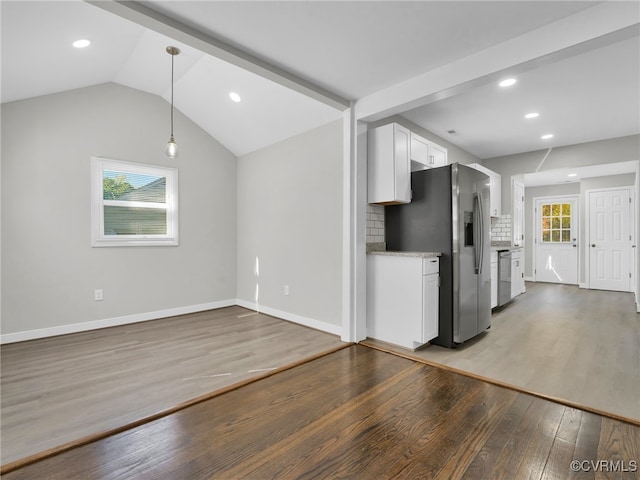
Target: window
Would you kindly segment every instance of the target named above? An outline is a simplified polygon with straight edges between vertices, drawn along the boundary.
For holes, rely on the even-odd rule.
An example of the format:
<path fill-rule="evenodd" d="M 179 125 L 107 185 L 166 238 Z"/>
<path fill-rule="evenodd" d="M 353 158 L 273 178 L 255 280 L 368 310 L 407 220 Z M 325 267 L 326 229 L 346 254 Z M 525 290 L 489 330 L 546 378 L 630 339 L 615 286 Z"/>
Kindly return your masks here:
<path fill-rule="evenodd" d="M 547 243 L 552 243 L 569 242 L 572 240 L 571 235 L 571 203 L 555 203 L 553 204 L 542 204 L 542 242 Z"/>
<path fill-rule="evenodd" d="M 178 174 L 177 169 L 118 161 L 105 158 L 92 157 L 92 246 L 97 247 L 109 246 L 162 245 L 178 245 L 178 207 L 177 196 Z"/>

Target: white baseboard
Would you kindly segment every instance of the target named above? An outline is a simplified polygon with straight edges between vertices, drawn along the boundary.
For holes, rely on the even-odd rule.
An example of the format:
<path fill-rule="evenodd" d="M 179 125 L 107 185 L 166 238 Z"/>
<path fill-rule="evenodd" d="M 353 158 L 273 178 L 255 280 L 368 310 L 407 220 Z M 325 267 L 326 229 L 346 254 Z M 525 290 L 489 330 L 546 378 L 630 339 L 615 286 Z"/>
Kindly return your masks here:
<path fill-rule="evenodd" d="M 0 344 L 6 344 L 87 331 L 164 318 L 215 309 L 236 305 L 319 330 L 340 336 L 343 329 L 339 326 L 290 313 L 237 299 L 226 300 L 139 314 L 136 314 L 54 327 L 4 334 L 0 335 Z"/>
<path fill-rule="evenodd" d="M 524 279 L 525 281 L 532 282 L 536 282 L 535 277 L 525 276 Z"/>
<path fill-rule="evenodd" d="M 587 283 L 585 282 L 580 282 L 579 284 L 579 288 L 583 289 L 587 289 L 589 288 Z"/>
<path fill-rule="evenodd" d="M 236 299 L 230 299 L 221 301 L 157 311 L 111 318 L 73 324 L 6 334 L 0 335 L 0 344 L 5 344 L 61 335 L 86 331 L 152 320 L 220 308 L 236 305 Z"/>
<path fill-rule="evenodd" d="M 254 303 L 239 299 L 237 299 L 237 305 L 245 308 L 269 315 L 285 320 L 339 336 L 342 334 L 342 327 L 340 326 L 328 323 L 279 310 L 262 305 L 257 305 Z"/>

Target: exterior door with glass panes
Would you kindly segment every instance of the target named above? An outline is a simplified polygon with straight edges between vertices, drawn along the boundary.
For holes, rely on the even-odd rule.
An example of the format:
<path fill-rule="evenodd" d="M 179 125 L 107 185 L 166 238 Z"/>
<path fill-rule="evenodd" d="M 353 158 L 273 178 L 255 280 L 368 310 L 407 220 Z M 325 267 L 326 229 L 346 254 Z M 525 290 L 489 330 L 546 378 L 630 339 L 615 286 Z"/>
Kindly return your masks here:
<path fill-rule="evenodd" d="M 536 225 L 534 277 L 536 281 L 569 284 L 578 284 L 578 224 L 578 196 L 562 196 L 560 197 L 547 197 L 535 199 L 535 217 Z"/>

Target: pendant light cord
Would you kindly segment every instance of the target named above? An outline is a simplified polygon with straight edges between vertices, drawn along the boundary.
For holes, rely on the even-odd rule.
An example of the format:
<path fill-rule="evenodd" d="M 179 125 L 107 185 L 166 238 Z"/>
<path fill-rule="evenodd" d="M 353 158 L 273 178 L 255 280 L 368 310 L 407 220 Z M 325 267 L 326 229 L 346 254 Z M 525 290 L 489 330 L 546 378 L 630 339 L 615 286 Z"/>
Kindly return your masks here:
<path fill-rule="evenodd" d="M 175 55 L 173 53 L 171 56 L 171 116 L 170 114 L 171 122 L 171 132 L 170 136 L 173 137 L 173 118 L 174 108 L 173 104 L 174 100 L 174 59 Z"/>

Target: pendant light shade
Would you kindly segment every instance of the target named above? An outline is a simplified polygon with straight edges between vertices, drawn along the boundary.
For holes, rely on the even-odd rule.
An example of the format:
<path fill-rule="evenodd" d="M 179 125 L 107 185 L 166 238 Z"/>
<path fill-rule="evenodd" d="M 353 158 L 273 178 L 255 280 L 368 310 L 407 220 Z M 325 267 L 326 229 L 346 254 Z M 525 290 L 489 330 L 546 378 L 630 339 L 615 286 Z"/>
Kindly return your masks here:
<path fill-rule="evenodd" d="M 173 126 L 174 98 L 174 57 L 179 54 L 180 54 L 180 50 L 176 47 L 172 46 L 168 46 L 166 49 L 167 53 L 171 55 L 171 118 L 170 116 L 171 130 L 170 137 L 165 150 L 165 155 L 169 158 L 178 158 L 178 148 L 174 138 Z"/>

